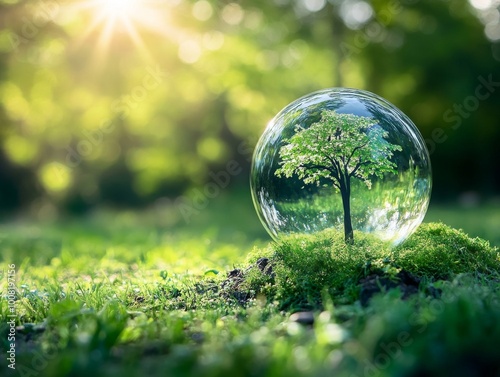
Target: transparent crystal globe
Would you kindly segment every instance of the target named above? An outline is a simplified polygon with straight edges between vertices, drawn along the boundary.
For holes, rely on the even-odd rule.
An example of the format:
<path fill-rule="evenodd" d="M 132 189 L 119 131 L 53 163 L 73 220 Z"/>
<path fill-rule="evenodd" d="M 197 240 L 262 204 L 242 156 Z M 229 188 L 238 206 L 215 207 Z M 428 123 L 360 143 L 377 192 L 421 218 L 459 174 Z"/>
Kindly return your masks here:
<path fill-rule="evenodd" d="M 268 125 L 258 143 L 253 157 L 251 173 L 251 187 L 254 204 L 264 227 L 275 240 L 293 234 L 309 234 L 328 229 L 334 229 L 342 232 L 347 243 L 355 242 L 357 232 L 369 233 L 396 246 L 408 238 L 423 220 L 429 203 L 432 181 L 429 155 L 422 137 L 417 128 L 405 114 L 384 99 L 367 91 L 340 88 L 333 88 L 312 93 L 293 102 L 280 111 Z"/>

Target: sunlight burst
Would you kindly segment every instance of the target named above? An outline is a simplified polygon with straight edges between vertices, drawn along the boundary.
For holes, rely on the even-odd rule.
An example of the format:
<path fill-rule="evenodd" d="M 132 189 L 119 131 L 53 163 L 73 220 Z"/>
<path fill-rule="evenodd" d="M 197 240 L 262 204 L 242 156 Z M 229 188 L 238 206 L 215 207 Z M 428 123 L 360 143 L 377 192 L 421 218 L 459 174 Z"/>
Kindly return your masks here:
<path fill-rule="evenodd" d="M 103 16 L 108 19 L 119 20 L 125 22 L 131 18 L 135 14 L 141 11 L 141 2 L 138 0 L 100 0 L 99 5 L 102 9 Z"/>
<path fill-rule="evenodd" d="M 113 38 L 117 35 L 126 35 L 137 49 L 144 55 L 149 58 L 150 54 L 140 34 L 145 31 L 157 33 L 170 39 L 175 39 L 176 30 L 170 25 L 168 7 L 164 4 L 159 8 L 158 1 L 148 0 L 87 0 L 77 3 L 79 6 L 73 6 L 73 11 L 83 10 L 90 11 L 91 15 L 91 20 L 84 33 L 81 37 L 81 40 L 87 40 L 94 32 L 98 32 L 97 42 L 96 47 L 100 53 L 99 56 L 104 57 L 112 42 Z"/>

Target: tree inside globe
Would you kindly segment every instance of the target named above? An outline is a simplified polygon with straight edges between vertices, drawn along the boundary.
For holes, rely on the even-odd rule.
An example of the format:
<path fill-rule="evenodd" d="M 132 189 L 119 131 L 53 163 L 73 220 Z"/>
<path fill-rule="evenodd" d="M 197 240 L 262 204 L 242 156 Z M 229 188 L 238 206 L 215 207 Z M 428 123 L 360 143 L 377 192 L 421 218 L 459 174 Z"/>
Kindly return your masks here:
<path fill-rule="evenodd" d="M 411 120 L 393 105 L 375 94 L 359 90 L 335 88 L 310 94 L 293 102 L 282 110 L 269 124 L 257 145 L 252 164 L 251 183 L 253 200 L 262 223 L 273 238 L 277 239 L 293 234 L 309 234 L 328 229 L 343 230 L 346 243 L 354 243 L 355 231 L 372 234 L 395 245 L 401 243 L 416 229 L 423 219 L 429 202 L 432 182 L 429 156 L 421 135 Z"/>

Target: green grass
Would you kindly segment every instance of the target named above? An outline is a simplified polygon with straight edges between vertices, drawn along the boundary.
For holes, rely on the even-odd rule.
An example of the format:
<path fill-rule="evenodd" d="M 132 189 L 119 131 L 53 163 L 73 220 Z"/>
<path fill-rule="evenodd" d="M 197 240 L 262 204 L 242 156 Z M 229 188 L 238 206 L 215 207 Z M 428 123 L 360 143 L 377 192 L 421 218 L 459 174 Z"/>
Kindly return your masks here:
<path fill-rule="evenodd" d="M 411 239 L 394 250 L 367 236 L 356 234 L 356 245 L 345 246 L 340 235 L 332 231 L 306 237 L 292 237 L 279 243 L 270 243 L 255 220 L 222 197 L 187 226 L 179 224 L 167 229 L 158 222 L 158 213 L 97 214 L 84 220 L 54 224 L 5 223 L 0 229 L 1 269 L 4 273 L 10 263 L 16 265 L 18 296 L 16 306 L 17 343 L 17 371 L 11 375 L 29 376 L 325 376 L 444 376 L 498 375 L 497 349 L 500 338 L 500 258 L 497 250 L 487 242 L 441 224 L 422 225 Z M 0 346 L 4 355 L 7 348 L 7 299 L 0 301 Z M 291 320 L 290 313 L 304 310 L 313 311 L 314 325 L 304 325 Z M 365 303 L 360 299 L 366 278 L 371 278 L 381 288 Z M 418 287 L 408 295 L 401 277 L 402 270 L 419 280 Z M 9 375 L 6 358 L 0 358 L 0 375 Z M 6 292 L 6 277 L 2 274 L 0 290 Z M 234 218 L 240 218 L 245 227 L 234 223 Z"/>

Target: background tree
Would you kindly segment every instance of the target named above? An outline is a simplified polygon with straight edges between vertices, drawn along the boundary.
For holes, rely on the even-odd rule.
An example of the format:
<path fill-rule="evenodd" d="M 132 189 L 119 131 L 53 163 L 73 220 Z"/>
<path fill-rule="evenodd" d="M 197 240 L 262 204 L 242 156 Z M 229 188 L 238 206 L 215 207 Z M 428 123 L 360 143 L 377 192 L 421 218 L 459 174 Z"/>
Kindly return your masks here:
<path fill-rule="evenodd" d="M 297 132 L 290 138 L 289 143 L 280 148 L 281 166 L 275 173 L 278 177 L 291 177 L 294 173 L 307 184 L 319 184 L 323 178 L 332 181 L 334 188 L 341 193 L 344 215 L 344 229 L 346 244 L 354 241 L 350 206 L 351 184 L 351 178 L 361 179 L 369 189 L 372 183 L 370 179 L 373 175 L 382 178 L 385 173 L 395 174 L 397 172 L 395 163 L 390 160 L 394 152 L 403 149 L 398 145 L 390 144 L 386 139 L 388 132 L 377 126 L 377 122 L 372 118 L 338 113 L 332 110 L 324 110 L 321 115 L 321 120 L 306 129 L 298 125 L 296 128 Z"/>

